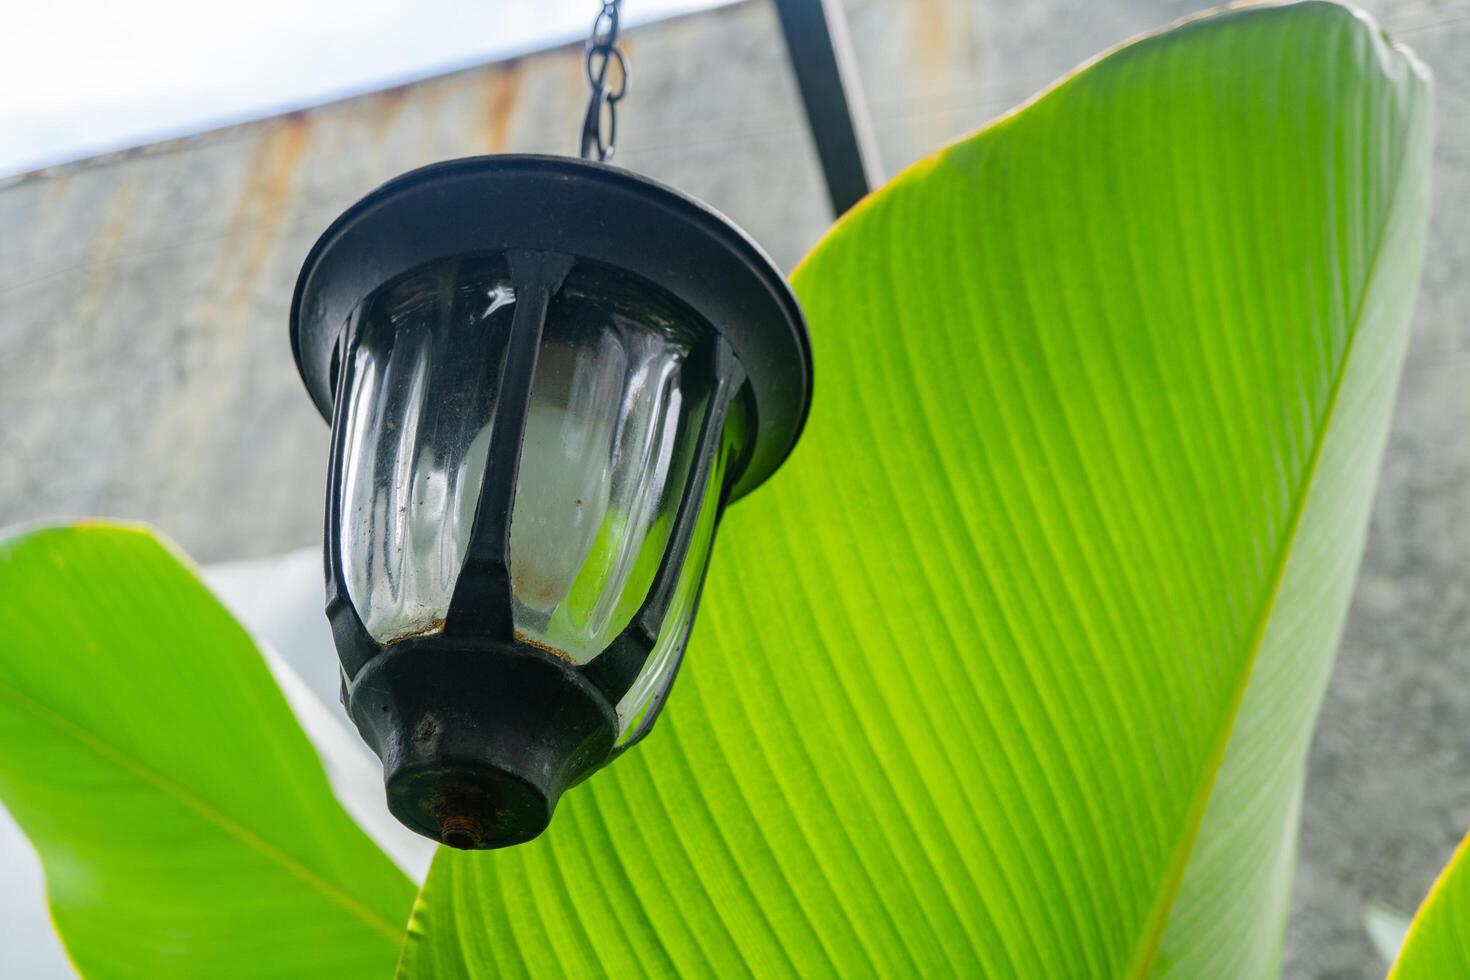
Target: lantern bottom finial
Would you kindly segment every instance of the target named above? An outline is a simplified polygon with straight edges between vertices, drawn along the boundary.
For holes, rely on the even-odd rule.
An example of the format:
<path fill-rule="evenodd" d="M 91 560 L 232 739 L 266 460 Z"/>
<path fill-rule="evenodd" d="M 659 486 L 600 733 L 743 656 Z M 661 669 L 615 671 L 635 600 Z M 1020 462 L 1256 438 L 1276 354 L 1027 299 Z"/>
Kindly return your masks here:
<path fill-rule="evenodd" d="M 440 817 L 440 840 L 445 845 L 463 850 L 472 850 L 480 848 L 484 839 L 484 824 L 478 817 L 462 813 Z"/>
<path fill-rule="evenodd" d="M 389 648 L 364 666 L 346 692 L 348 709 L 364 738 L 383 761 L 388 807 L 398 820 L 422 835 L 459 849 L 490 849 L 526 842 L 544 831 L 563 791 L 606 761 L 614 743 L 616 727 L 614 710 L 569 663 L 542 651 L 515 644 L 488 644 L 471 640 L 460 642 L 443 635 L 406 640 Z"/>

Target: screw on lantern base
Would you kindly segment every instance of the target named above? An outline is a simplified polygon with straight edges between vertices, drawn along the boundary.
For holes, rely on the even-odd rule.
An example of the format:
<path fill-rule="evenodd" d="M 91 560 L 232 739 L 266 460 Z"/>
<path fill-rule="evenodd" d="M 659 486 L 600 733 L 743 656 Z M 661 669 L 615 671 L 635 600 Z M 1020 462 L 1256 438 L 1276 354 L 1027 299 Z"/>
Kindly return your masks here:
<path fill-rule="evenodd" d="M 462 850 L 475 850 L 481 847 L 484 837 L 484 826 L 479 818 L 463 814 L 441 817 L 440 843 Z"/>
<path fill-rule="evenodd" d="M 563 791 L 607 760 L 615 740 L 615 714 L 604 698 L 567 662 L 545 652 L 515 644 L 487 644 L 439 636 L 414 638 L 391 646 L 364 666 L 347 690 L 347 707 L 362 735 L 383 761 L 388 807 L 402 823 L 422 835 L 462 850 L 490 849 L 526 842 L 544 831 Z"/>

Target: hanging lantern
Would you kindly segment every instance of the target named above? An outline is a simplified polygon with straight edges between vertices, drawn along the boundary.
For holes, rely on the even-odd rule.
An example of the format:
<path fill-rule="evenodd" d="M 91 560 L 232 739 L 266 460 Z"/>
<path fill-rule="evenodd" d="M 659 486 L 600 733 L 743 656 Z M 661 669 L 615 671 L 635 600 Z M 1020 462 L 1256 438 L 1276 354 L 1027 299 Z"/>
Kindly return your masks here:
<path fill-rule="evenodd" d="M 722 509 L 763 482 L 793 448 L 810 402 L 811 363 L 801 311 L 777 268 L 740 230 L 704 205 L 667 187 L 604 164 L 556 157 L 492 156 L 436 164 L 398 177 L 349 208 L 314 245 L 298 280 L 290 317 L 294 354 L 309 393 L 332 427 L 325 537 L 327 609 L 341 661 L 344 705 L 383 763 L 390 810 L 411 829 L 456 847 L 491 848 L 527 841 L 545 828 L 561 793 L 647 734 L 668 694 L 684 650 Z"/>

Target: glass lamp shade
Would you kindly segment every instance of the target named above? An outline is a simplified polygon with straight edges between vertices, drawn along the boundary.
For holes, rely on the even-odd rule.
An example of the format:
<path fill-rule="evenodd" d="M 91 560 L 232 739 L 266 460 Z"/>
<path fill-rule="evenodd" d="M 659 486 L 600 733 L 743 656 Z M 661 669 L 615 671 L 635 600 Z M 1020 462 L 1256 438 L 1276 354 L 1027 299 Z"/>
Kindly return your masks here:
<path fill-rule="evenodd" d="M 384 646 L 444 632 L 469 547 L 484 480 L 514 479 L 509 541 L 510 596 L 514 639 L 582 667 L 608 651 L 644 608 L 661 567 L 692 566 L 678 577 L 662 622 L 651 624 L 654 641 L 683 635 L 717 523 L 728 465 L 742 451 L 741 411 L 728 412 L 735 376 L 716 377 L 718 335 L 691 309 L 651 284 L 591 263 L 573 267 L 547 306 L 517 456 L 506 473 L 486 469 L 505 356 L 515 322 L 516 294 L 506 255 L 437 262 L 373 293 L 359 319 L 346 368 L 337 526 L 347 597 L 372 640 Z M 650 657 L 624 690 L 604 690 L 616 705 L 618 736 L 624 736 L 674 664 L 672 656 Z M 673 531 L 687 499 L 691 532 L 675 549 Z M 713 451 L 711 464 L 695 472 L 695 456 Z M 707 427 L 714 445 L 700 445 Z"/>
<path fill-rule="evenodd" d="M 683 656 L 722 510 L 772 471 L 794 442 L 806 409 L 811 373 L 798 309 L 775 268 L 732 225 L 680 194 L 606 166 L 551 158 L 502 157 L 447 163 L 399 178 L 348 211 L 323 237 L 305 263 L 293 307 L 293 342 L 307 387 L 333 423 L 325 540 L 328 612 L 342 665 L 344 706 L 384 765 L 389 807 L 408 827 L 458 847 L 486 849 L 526 841 L 546 827 L 560 795 L 649 732 Z"/>

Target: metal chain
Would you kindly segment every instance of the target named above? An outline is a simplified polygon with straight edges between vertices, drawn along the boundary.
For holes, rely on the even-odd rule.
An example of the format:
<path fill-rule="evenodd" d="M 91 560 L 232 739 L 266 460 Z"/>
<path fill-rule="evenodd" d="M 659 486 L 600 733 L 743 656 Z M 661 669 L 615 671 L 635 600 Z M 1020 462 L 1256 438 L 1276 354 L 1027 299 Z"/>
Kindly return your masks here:
<path fill-rule="evenodd" d="M 602 8 L 595 20 L 587 44 L 585 60 L 586 75 L 591 91 L 587 112 L 583 123 L 580 154 L 583 159 L 609 160 L 615 152 L 617 104 L 626 93 L 628 76 L 627 62 L 617 45 L 619 29 L 621 0 L 602 0 Z M 615 61 L 617 66 L 617 91 L 608 91 L 608 68 Z"/>

